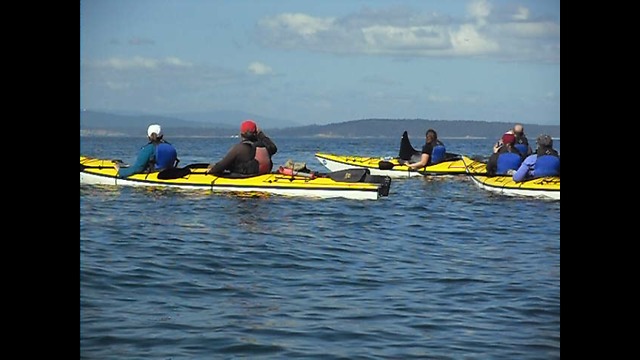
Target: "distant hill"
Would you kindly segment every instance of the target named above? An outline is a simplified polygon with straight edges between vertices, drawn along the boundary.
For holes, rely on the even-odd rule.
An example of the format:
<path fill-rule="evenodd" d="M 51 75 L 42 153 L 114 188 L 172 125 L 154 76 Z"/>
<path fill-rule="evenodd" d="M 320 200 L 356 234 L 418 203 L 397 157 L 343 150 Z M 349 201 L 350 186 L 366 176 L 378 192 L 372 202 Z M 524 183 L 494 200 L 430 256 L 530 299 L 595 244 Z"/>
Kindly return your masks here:
<path fill-rule="evenodd" d="M 80 110 L 80 126 L 81 134 L 86 135 L 124 135 L 137 136 L 144 135 L 148 126 L 153 123 L 161 124 L 165 133 L 178 134 L 185 136 L 224 136 L 232 135 L 237 133 L 237 126 L 214 123 L 207 123 L 185 120 L 173 117 L 145 115 L 123 115 Z"/>
<path fill-rule="evenodd" d="M 434 129 L 437 133 L 439 138 L 466 138 L 470 137 L 489 138 L 499 138 L 504 132 L 512 127 L 514 123 L 461 120 L 437 120 L 415 119 L 362 119 L 324 125 L 311 125 L 285 129 L 269 132 L 275 135 L 290 136 L 359 137 L 397 137 L 406 129 L 413 138 L 423 137 L 427 129 Z M 560 138 L 560 125 L 552 125 L 523 124 L 525 132 L 530 139 L 534 139 L 540 134 L 545 133 L 555 138 Z"/>
<path fill-rule="evenodd" d="M 169 114 L 173 117 L 197 122 L 235 127 L 239 126 L 240 122 L 246 119 L 252 119 L 256 121 L 260 127 L 267 129 L 285 128 L 301 126 L 301 124 L 293 121 L 268 117 L 256 114 L 241 111 L 229 110 L 216 110 L 218 111 L 202 112 L 191 112 L 177 113 Z"/>
<path fill-rule="evenodd" d="M 305 137 L 398 137 L 405 129 L 409 132 L 412 138 L 421 138 L 429 127 L 437 131 L 439 138 L 498 138 L 505 131 L 512 127 L 514 123 L 461 120 L 392 119 L 391 119 L 361 119 L 323 125 L 314 125 L 279 128 L 263 127 L 270 136 Z M 81 135 L 105 136 L 114 135 L 137 136 L 144 135 L 149 124 L 154 123 L 161 124 L 165 132 L 173 137 L 184 136 L 214 137 L 218 136 L 227 137 L 238 133 L 239 120 L 235 120 L 231 123 L 215 122 L 203 122 L 165 116 L 112 114 L 93 111 L 84 111 L 80 110 L 80 127 Z M 527 135 L 533 140 L 538 134 L 545 133 L 555 138 L 560 138 L 560 125 L 550 125 L 523 124 Z"/>

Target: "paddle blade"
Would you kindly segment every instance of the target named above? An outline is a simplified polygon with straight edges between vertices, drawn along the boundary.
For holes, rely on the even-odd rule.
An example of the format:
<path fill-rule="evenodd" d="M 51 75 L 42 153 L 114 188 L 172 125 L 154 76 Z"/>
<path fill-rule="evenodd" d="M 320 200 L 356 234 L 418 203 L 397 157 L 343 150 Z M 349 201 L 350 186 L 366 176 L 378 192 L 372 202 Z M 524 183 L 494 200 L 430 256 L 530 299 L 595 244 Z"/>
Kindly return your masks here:
<path fill-rule="evenodd" d="M 328 177 L 336 181 L 347 182 L 362 182 L 366 176 L 370 174 L 369 169 L 361 168 L 354 168 L 352 169 L 348 169 L 337 171 L 332 172 L 327 174 Z"/>
<path fill-rule="evenodd" d="M 378 168 L 381 170 L 391 170 L 396 164 L 393 163 L 389 161 L 385 161 L 383 160 L 378 163 Z"/>

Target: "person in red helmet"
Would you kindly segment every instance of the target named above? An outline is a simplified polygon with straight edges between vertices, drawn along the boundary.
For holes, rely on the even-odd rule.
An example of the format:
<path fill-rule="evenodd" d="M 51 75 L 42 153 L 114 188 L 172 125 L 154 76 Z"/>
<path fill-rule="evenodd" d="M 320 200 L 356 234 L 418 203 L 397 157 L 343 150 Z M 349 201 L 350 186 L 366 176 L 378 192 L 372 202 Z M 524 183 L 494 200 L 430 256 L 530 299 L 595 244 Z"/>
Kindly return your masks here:
<path fill-rule="evenodd" d="M 253 120 L 249 119 L 242 122 L 240 130 L 241 141 L 233 146 L 221 160 L 216 163 L 210 164 L 207 170 L 207 173 L 219 176 L 230 175 L 248 175 L 246 176 L 265 174 L 271 172 L 273 165 L 271 158 L 277 151 L 277 147 L 272 140 L 261 131 Z"/>

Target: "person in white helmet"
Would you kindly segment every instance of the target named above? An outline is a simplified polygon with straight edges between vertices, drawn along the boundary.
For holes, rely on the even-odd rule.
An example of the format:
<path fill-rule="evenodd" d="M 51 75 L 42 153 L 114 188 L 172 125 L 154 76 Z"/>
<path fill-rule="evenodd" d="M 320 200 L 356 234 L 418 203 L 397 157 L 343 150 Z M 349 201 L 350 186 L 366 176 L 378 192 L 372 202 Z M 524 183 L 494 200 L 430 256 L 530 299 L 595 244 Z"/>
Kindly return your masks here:
<path fill-rule="evenodd" d="M 118 177 L 123 178 L 139 173 L 160 171 L 169 168 L 175 167 L 178 163 L 177 152 L 174 146 L 167 142 L 163 138 L 163 133 L 160 125 L 153 124 L 148 127 L 147 133 L 149 142 L 140 149 L 136 161 L 132 166 L 124 168 L 120 168 L 118 164 L 115 165 Z"/>

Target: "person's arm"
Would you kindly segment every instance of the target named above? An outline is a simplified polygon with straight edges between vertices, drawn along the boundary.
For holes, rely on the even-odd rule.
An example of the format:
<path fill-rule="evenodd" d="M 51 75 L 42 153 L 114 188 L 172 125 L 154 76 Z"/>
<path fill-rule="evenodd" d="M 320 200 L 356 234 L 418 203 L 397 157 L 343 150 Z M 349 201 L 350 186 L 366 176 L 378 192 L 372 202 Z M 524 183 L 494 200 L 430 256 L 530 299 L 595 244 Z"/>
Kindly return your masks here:
<path fill-rule="evenodd" d="M 521 182 L 525 180 L 530 174 L 530 170 L 533 166 L 534 165 L 537 158 L 537 155 L 531 155 L 533 156 L 528 156 L 522 163 L 515 173 L 513 174 L 512 179 L 516 182 Z"/>
<path fill-rule="evenodd" d="M 419 162 L 411 164 L 411 163 L 404 164 L 412 169 L 415 169 L 420 168 L 426 166 L 428 163 L 430 155 L 426 154 L 427 153 L 422 153 L 421 155 L 421 159 Z"/>
<path fill-rule="evenodd" d="M 118 168 L 117 177 L 124 178 L 144 171 L 152 157 L 154 153 L 154 148 L 153 144 L 148 144 L 140 150 L 135 163 L 131 166 L 126 168 Z"/>
<path fill-rule="evenodd" d="M 427 143 L 425 143 L 425 144 L 422 148 L 420 161 L 415 163 L 411 163 L 409 160 L 405 165 L 407 166 L 411 169 L 415 169 L 426 166 L 429 162 L 429 160 L 433 151 L 433 148 L 431 144 Z"/>
<path fill-rule="evenodd" d="M 244 144 L 240 143 L 233 146 L 227 153 L 223 159 L 218 162 L 214 164 L 210 164 L 206 172 L 217 175 L 221 175 L 225 170 L 231 170 L 233 164 L 237 156 L 241 146 L 244 146 Z"/>
<path fill-rule="evenodd" d="M 503 144 L 501 139 L 494 144 L 493 149 L 493 153 L 496 153 L 502 148 Z"/>
<path fill-rule="evenodd" d="M 277 151 L 277 147 L 273 141 L 261 131 L 260 130 L 257 134 L 257 139 L 262 142 L 269 153 L 272 157 Z"/>
<path fill-rule="evenodd" d="M 499 155 L 498 153 L 493 153 L 490 157 L 487 163 L 486 168 L 487 173 L 491 175 L 495 174 L 497 170 L 497 159 Z"/>

